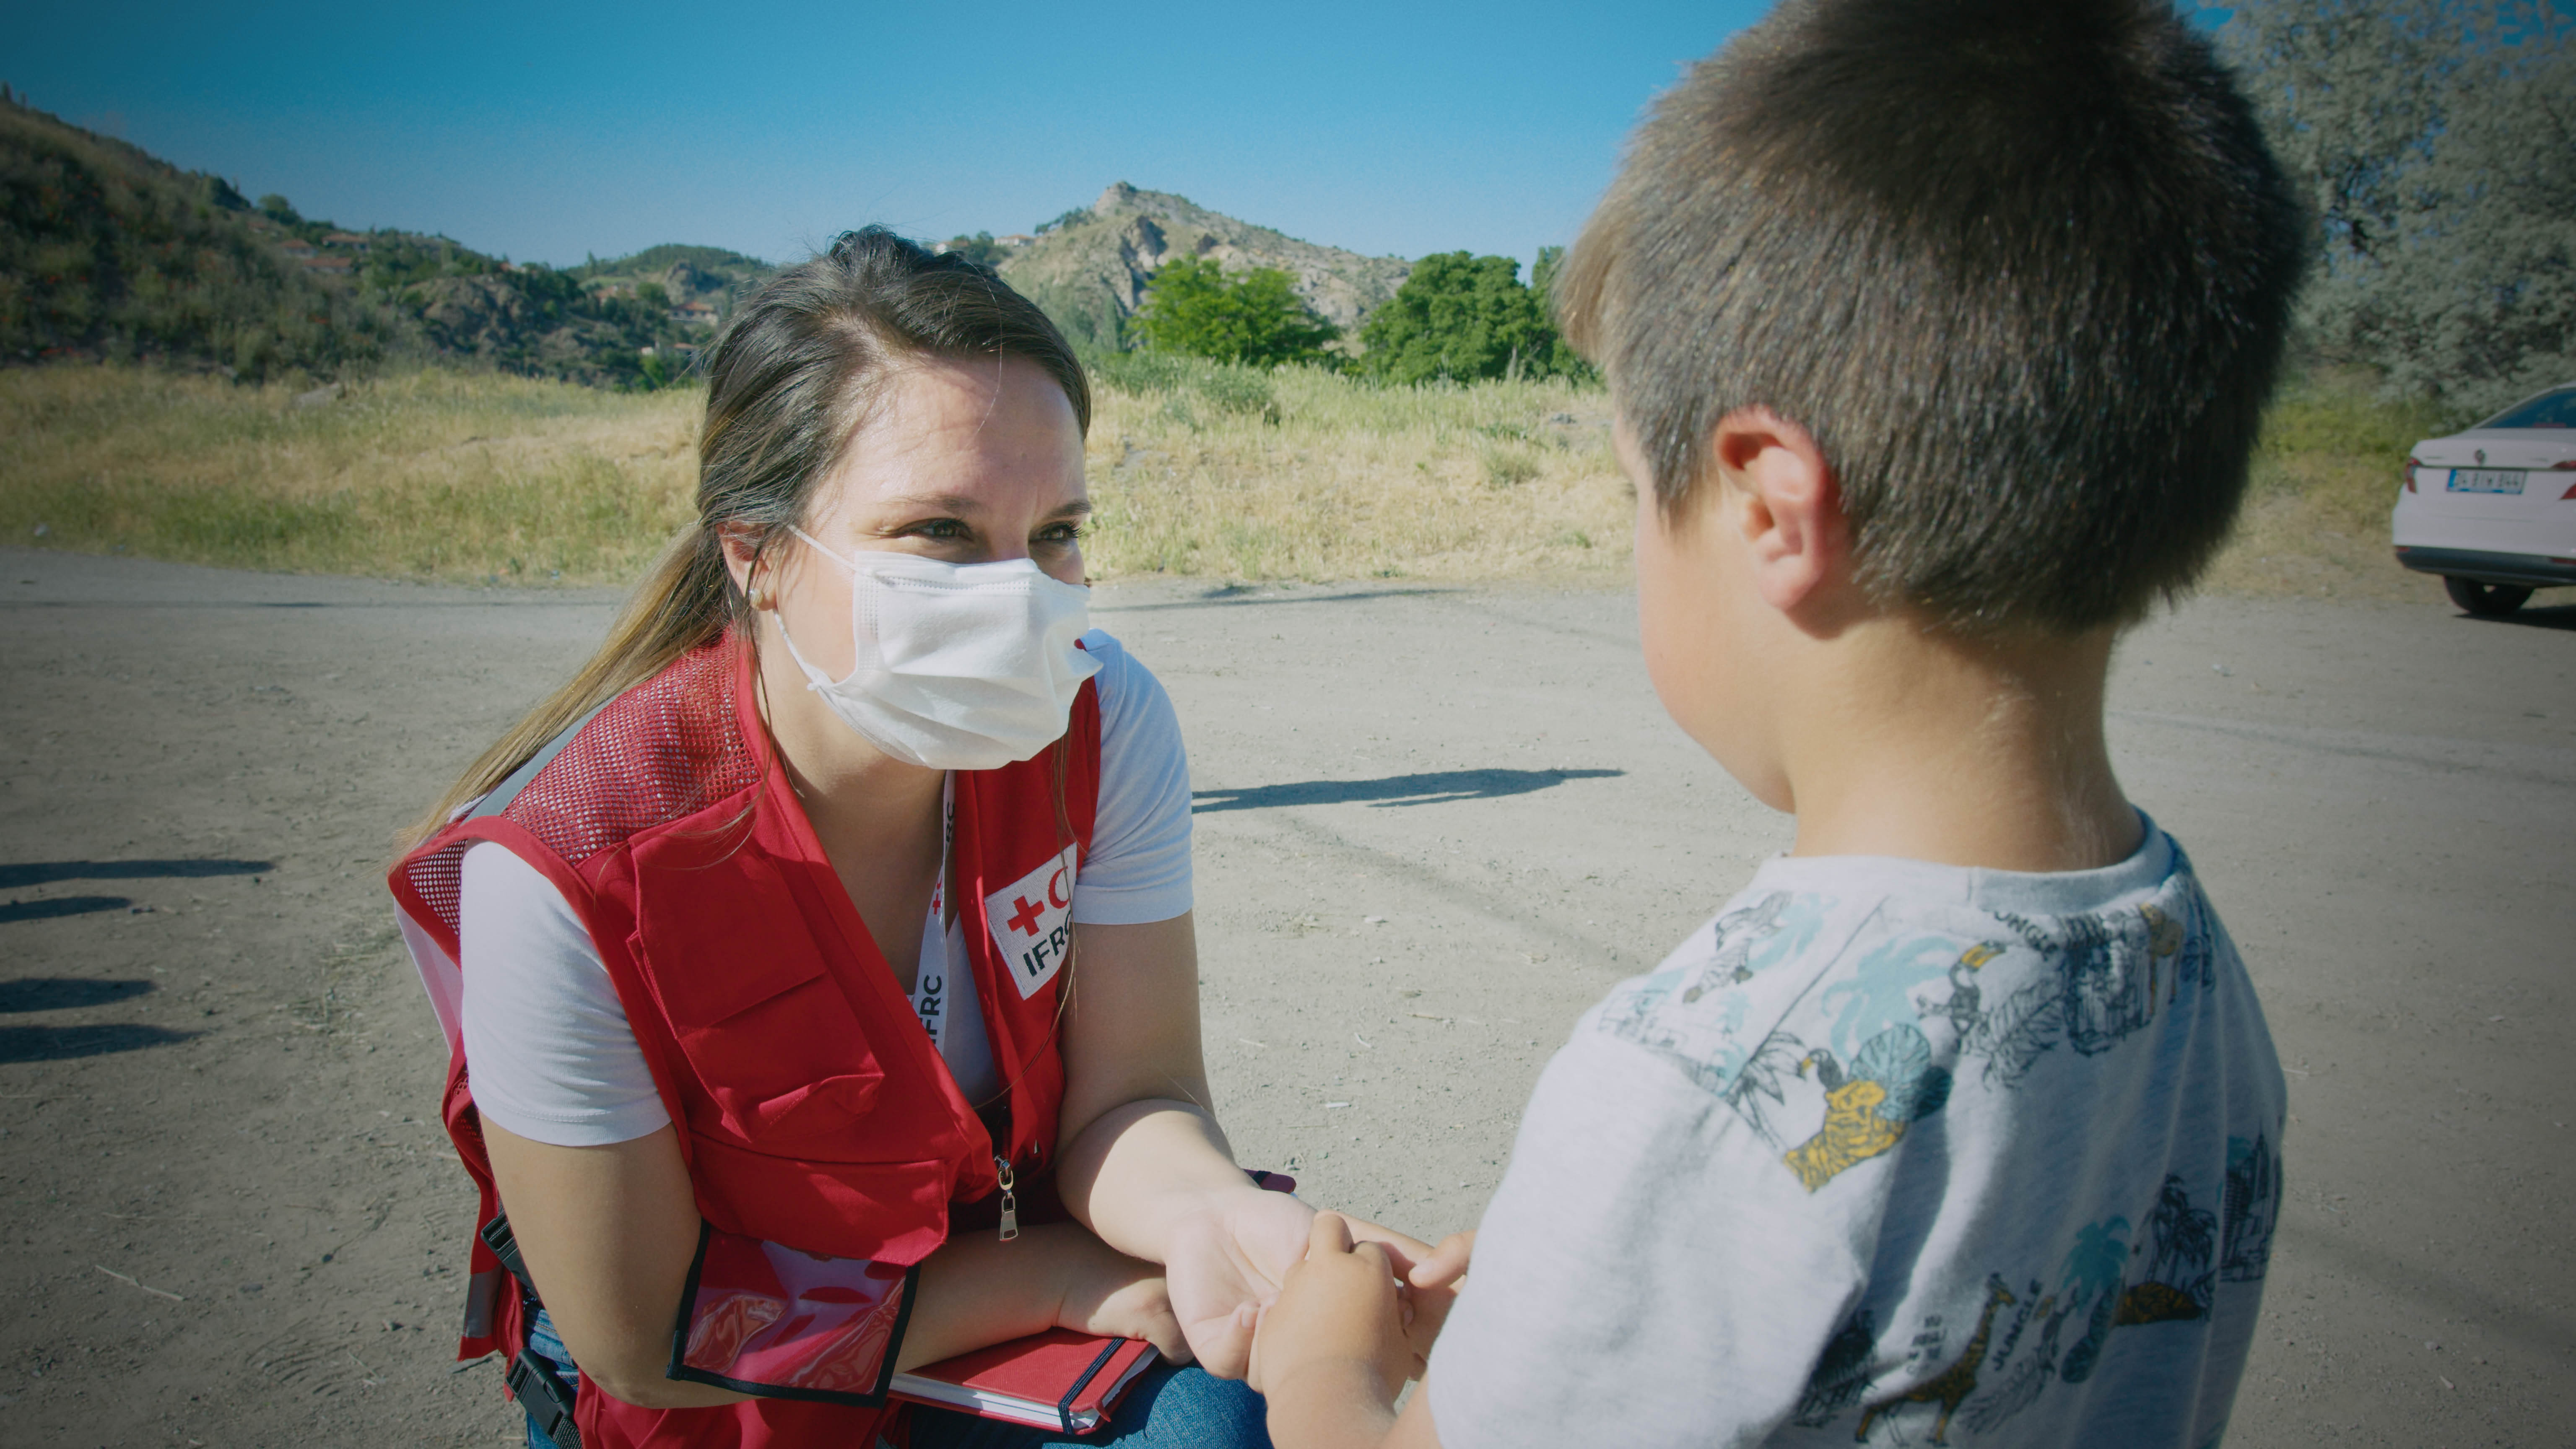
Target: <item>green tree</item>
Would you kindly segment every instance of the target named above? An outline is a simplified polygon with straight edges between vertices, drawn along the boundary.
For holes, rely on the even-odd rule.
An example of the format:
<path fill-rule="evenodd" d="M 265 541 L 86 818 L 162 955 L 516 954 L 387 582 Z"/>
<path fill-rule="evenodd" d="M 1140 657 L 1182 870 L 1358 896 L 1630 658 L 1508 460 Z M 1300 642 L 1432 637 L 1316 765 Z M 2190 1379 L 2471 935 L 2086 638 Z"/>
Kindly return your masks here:
<path fill-rule="evenodd" d="M 2304 343 L 2323 360 L 2380 368 L 2392 393 L 2437 399 L 2456 413 L 2483 411 L 2558 380 L 2576 361 L 2576 112 L 2576 69 L 2567 50 L 2573 16 L 2544 0 L 2242 0 L 2218 34 L 2263 122 L 2268 141 L 2319 221 L 2317 264 L 2299 313 Z"/>
<path fill-rule="evenodd" d="M 1583 372 L 1584 364 L 1556 332 L 1541 294 L 1519 281 L 1517 260 L 1498 256 L 1475 257 L 1462 251 L 1425 257 L 1417 264 L 1393 299 L 1374 311 L 1360 332 L 1365 349 L 1356 366 L 1363 374 L 1388 383 L 1413 384 L 1440 379 L 1465 380 L 1548 376 Z"/>
<path fill-rule="evenodd" d="M 1539 248 L 1533 264 L 1529 286 L 1537 294 L 1543 310 L 1552 320 L 1554 313 L 1554 283 L 1565 259 L 1567 248 L 1561 245 L 1548 245 Z"/>
<path fill-rule="evenodd" d="M 962 254 L 972 261 L 988 267 L 997 267 L 1007 254 L 1007 250 L 986 230 L 970 236 L 961 234 L 937 245 L 935 250 L 944 254 Z"/>
<path fill-rule="evenodd" d="M 1287 272 L 1259 267 L 1229 278 L 1217 261 L 1191 258 L 1168 263 L 1157 272 L 1130 326 L 1148 348 L 1256 366 L 1323 360 L 1325 344 L 1338 337 L 1338 329 L 1314 313 L 1295 292 Z"/>

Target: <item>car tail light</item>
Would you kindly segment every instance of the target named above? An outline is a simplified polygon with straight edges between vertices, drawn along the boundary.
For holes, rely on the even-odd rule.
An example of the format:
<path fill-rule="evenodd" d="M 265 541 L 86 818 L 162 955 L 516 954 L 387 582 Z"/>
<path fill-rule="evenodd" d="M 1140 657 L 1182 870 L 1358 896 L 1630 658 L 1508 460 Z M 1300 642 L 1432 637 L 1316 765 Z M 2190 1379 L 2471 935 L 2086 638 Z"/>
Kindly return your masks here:
<path fill-rule="evenodd" d="M 2411 494 L 2417 492 L 2416 470 L 2422 466 L 2419 460 L 2410 455 L 2402 470 L 2402 481 L 2404 491 Z"/>

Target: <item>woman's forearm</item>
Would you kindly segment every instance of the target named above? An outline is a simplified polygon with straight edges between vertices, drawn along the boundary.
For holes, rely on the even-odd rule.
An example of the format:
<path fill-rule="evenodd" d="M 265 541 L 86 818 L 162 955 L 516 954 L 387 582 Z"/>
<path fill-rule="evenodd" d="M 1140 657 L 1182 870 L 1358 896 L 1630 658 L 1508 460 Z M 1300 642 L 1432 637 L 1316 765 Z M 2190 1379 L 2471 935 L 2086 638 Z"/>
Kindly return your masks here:
<path fill-rule="evenodd" d="M 1144 1099 L 1112 1108 L 1090 1123 L 1062 1153 L 1058 1184 L 1068 1209 L 1110 1245 L 1129 1255 L 1155 1262 L 1166 1261 L 1172 1227 L 1231 1193 L 1257 1191 L 1232 1156 L 1231 1147 L 1213 1117 L 1195 1104 L 1177 1099 Z"/>
<path fill-rule="evenodd" d="M 514 1135 L 486 1117 L 481 1126 L 519 1250 L 559 1334 L 584 1373 L 609 1396 L 645 1408 L 701 1407 L 740 1402 L 744 1396 L 713 1386 L 667 1378 L 671 1327 L 698 1241 L 700 1222 L 672 1128 L 612 1146 L 575 1148 L 537 1143 Z"/>
<path fill-rule="evenodd" d="M 1015 1241 L 1003 1242 L 985 1232 L 955 1236 L 923 1262 L 912 1309 L 897 1355 L 897 1369 L 905 1370 L 1056 1326 L 1065 1294 L 1067 1272 L 1082 1246 L 1071 1238 L 1084 1230 L 1072 1224 L 1027 1228 Z"/>

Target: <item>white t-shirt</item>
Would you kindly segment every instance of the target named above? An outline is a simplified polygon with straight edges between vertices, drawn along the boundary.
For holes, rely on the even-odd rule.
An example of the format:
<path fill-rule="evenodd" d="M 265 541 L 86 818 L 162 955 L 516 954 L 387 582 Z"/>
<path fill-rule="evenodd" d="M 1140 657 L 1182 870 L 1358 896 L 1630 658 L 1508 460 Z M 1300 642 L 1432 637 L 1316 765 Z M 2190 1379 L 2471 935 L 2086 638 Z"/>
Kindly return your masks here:
<path fill-rule="evenodd" d="M 1950 1442 L 1961 1445 L 2206 1446 L 2222 1432 L 2249 1348 L 2280 1204 L 2285 1085 L 2251 982 L 2178 847 L 2151 823 L 2135 856 L 2098 872 L 2017 875 L 1882 859 L 1780 858 L 1654 973 L 1625 982 L 1582 1018 L 1535 1088 L 1504 1180 L 1484 1217 L 1472 1272 L 1435 1348 L 1426 1387 L 1442 1442 L 1454 1449 L 1580 1444 L 1677 1446 Z"/>
<path fill-rule="evenodd" d="M 461 866 L 459 916 L 463 1040 L 478 1111 L 519 1137 L 560 1146 L 602 1146 L 647 1135 L 669 1121 L 604 964 L 575 912 L 543 874 L 505 847 L 487 841 L 466 851 Z M 1106 633 L 1094 629 L 1083 642 L 1102 665 L 1096 679 L 1102 715 L 1100 785 L 1092 847 L 1074 881 L 1072 919 L 1078 924 L 1140 924 L 1174 918 L 1191 910 L 1190 797 L 1186 756 L 1175 712 L 1158 680 Z M 970 1101 L 984 1100 L 1000 1088 L 981 1018 L 961 932 L 924 927 L 923 964 L 944 967 L 950 995 L 945 1013 L 958 1024 L 942 1036 L 943 1056 Z"/>

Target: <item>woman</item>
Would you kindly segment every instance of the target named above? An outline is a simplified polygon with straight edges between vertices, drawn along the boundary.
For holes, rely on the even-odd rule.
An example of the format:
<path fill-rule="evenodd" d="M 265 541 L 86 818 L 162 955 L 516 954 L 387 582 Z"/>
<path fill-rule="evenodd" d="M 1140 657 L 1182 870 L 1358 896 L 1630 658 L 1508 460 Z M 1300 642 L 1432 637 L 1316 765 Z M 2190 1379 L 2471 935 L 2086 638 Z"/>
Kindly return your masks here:
<path fill-rule="evenodd" d="M 1255 1309 L 1303 1250 L 1310 1209 L 1247 1178 L 1206 1106 L 1189 901 L 1187 774 L 1172 709 L 1151 675 L 1086 623 L 1081 552 L 1089 397 L 1081 368 L 1044 314 L 981 269 L 869 228 L 764 286 L 712 350 L 696 524 L 655 566 L 597 658 L 482 758 L 433 810 L 391 882 L 453 1051 L 446 1120 L 484 1195 L 463 1353 L 504 1352 L 535 1444 L 588 1445 L 869 1445 L 904 1430 L 881 1396 L 886 1374 L 1054 1326 L 1149 1339 L 1175 1364 L 1133 1391 L 1113 1422 L 1113 1443 L 1262 1444 L 1260 1401 L 1240 1384 Z M 1042 1442 L 1035 1433 L 917 1408 L 907 1426 L 916 1447 Z"/>

